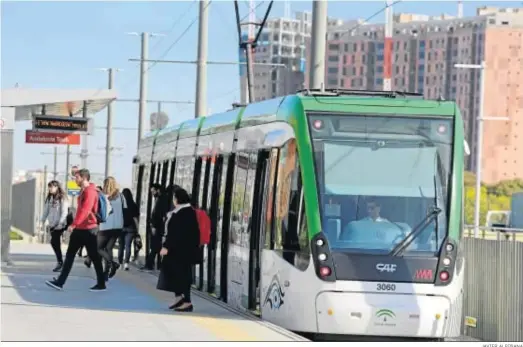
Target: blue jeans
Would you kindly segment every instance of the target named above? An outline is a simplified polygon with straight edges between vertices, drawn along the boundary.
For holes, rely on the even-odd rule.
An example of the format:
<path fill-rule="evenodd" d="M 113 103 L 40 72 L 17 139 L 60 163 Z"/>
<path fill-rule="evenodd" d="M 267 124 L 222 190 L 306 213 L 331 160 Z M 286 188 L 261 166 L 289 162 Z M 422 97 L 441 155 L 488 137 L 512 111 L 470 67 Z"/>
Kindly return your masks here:
<path fill-rule="evenodd" d="M 119 244 L 118 256 L 118 260 L 120 264 L 124 263 L 128 263 L 130 262 L 131 252 L 131 247 L 133 239 L 135 235 L 135 231 L 128 231 L 124 230 L 120 235 L 118 240 Z M 125 260 L 124 257 L 124 249 L 125 251 Z"/>

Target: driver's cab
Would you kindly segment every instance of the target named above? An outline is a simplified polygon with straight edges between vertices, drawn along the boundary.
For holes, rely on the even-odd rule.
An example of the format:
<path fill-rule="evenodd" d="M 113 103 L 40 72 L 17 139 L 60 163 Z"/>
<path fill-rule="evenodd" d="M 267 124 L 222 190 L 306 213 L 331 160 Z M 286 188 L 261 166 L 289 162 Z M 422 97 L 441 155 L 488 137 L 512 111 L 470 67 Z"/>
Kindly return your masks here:
<path fill-rule="evenodd" d="M 428 198 L 414 197 L 372 196 L 349 196 L 337 195 L 329 197 L 329 203 L 324 207 L 326 221 L 325 226 L 325 232 L 331 245 L 336 248 L 344 248 L 388 251 L 404 239 L 430 210 L 434 201 Z M 409 248 L 415 250 L 432 250 L 435 245 L 434 225 L 432 222 L 426 229 L 425 235 L 421 235 Z"/>

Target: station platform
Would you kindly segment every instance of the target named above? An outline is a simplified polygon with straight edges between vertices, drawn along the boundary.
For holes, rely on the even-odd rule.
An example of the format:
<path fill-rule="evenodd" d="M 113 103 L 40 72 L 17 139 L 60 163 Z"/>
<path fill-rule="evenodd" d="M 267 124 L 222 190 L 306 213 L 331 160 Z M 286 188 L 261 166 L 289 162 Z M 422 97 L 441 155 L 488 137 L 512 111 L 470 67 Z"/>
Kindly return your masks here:
<path fill-rule="evenodd" d="M 53 278 L 57 274 L 50 272 L 56 262 L 50 245 L 34 244 L 11 241 L 10 263 L 1 267 L 1 340 L 5 342 L 10 341 L 309 341 L 304 338 L 268 323 L 236 313 L 203 297 L 194 295 L 192 299 L 195 308 L 193 313 L 177 313 L 167 309 L 173 299 L 172 294 L 156 290 L 156 277 L 151 274 L 140 272 L 133 268 L 129 271 L 118 271 L 117 275 L 107 283 L 108 288 L 106 292 L 93 293 L 88 290 L 95 282 L 94 270 L 86 268 L 78 256 L 63 291 L 57 291 L 45 285 L 45 281 Z"/>

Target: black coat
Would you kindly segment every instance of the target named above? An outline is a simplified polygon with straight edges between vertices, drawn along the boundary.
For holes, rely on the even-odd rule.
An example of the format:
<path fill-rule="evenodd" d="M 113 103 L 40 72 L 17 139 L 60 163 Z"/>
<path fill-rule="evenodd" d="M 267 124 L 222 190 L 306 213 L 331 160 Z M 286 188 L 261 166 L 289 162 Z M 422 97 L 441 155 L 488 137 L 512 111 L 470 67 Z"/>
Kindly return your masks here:
<path fill-rule="evenodd" d="M 192 207 L 184 207 L 173 213 L 168 222 L 166 239 L 163 245 L 163 247 L 168 249 L 168 254 L 162 258 L 161 268 L 157 286 L 157 289 L 172 292 L 180 293 L 191 283 L 185 283 L 191 280 L 191 269 L 194 264 L 199 263 L 201 256 L 199 228 L 196 213 Z"/>

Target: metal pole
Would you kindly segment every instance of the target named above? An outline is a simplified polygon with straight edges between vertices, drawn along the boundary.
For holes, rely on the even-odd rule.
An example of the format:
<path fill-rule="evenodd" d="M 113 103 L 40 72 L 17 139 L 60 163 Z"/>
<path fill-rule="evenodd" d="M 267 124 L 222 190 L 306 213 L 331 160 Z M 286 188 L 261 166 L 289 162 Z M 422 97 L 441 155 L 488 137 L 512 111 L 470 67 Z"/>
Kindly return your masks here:
<path fill-rule="evenodd" d="M 247 91 L 248 89 L 247 103 L 250 103 L 254 101 L 254 90 L 253 86 L 254 78 L 254 71 L 252 63 L 252 45 L 249 41 L 246 45 L 247 67 Z"/>
<path fill-rule="evenodd" d="M 53 156 L 53 172 L 54 180 L 56 180 L 58 179 L 57 164 L 57 159 L 58 155 L 57 146 L 54 147 Z"/>
<path fill-rule="evenodd" d="M 111 172 L 111 162 L 112 140 L 112 125 L 113 121 L 112 116 L 112 104 L 114 103 L 110 102 L 107 107 L 107 127 L 106 131 L 105 168 L 105 177 L 109 177 Z M 108 89 L 113 89 L 114 81 L 114 71 L 112 67 L 108 69 L 109 74 L 108 81 Z"/>
<path fill-rule="evenodd" d="M 392 38 L 393 34 L 393 25 L 392 0 L 387 0 L 386 5 L 385 17 L 386 23 L 385 21 L 384 54 L 384 64 L 383 87 L 383 91 L 391 91 L 392 87 L 392 83 L 391 79 L 392 75 L 392 62 L 393 42 Z"/>
<path fill-rule="evenodd" d="M 81 167 L 83 168 L 87 168 L 88 148 L 88 135 L 87 133 L 83 135 L 82 144 L 82 148 L 80 156 L 81 160 Z M 83 103 L 82 116 L 82 118 L 87 118 L 87 103 L 85 100 Z"/>
<path fill-rule="evenodd" d="M 195 103 L 196 101 L 195 112 L 195 118 L 206 115 L 206 108 L 207 77 L 207 72 L 206 68 L 208 39 L 208 12 L 209 0 L 202 0 L 199 4 L 199 21 L 198 44 L 197 71 L 196 90 Z"/>
<path fill-rule="evenodd" d="M 141 38 L 141 50 L 140 73 L 140 78 L 139 101 L 139 110 L 138 133 L 138 137 L 137 148 L 141 139 L 144 135 L 144 128 L 146 115 L 147 83 L 147 76 L 148 64 L 146 60 L 148 59 L 148 41 L 149 33 L 143 32 Z"/>
<path fill-rule="evenodd" d="M 157 106 L 157 113 L 160 113 L 162 109 L 161 105 L 161 101 L 158 101 Z"/>
<path fill-rule="evenodd" d="M 313 1 L 313 15 L 312 22 L 311 45 L 311 60 L 309 78 L 309 89 L 322 89 L 324 85 L 325 75 L 325 63 L 326 45 L 327 23 L 327 1 Z"/>
<path fill-rule="evenodd" d="M 481 192 L 482 156 L 483 134 L 483 126 L 484 104 L 485 82 L 485 64 L 484 60 L 481 64 L 480 75 L 480 104 L 477 121 L 477 132 L 476 155 L 476 181 L 475 200 L 474 223 L 474 232 L 475 238 L 479 236 L 480 219 L 481 203 Z"/>
<path fill-rule="evenodd" d="M 44 165 L 44 167 L 42 181 L 41 185 L 42 189 L 41 196 L 41 200 L 39 204 L 38 203 L 39 209 L 38 213 L 37 211 L 38 220 L 41 220 L 41 213 L 42 213 L 45 202 L 46 195 L 47 175 L 47 165 Z M 42 242 L 47 244 L 48 240 L 48 236 L 44 229 L 42 228 L 38 228 L 41 233 L 42 237 Z"/>

